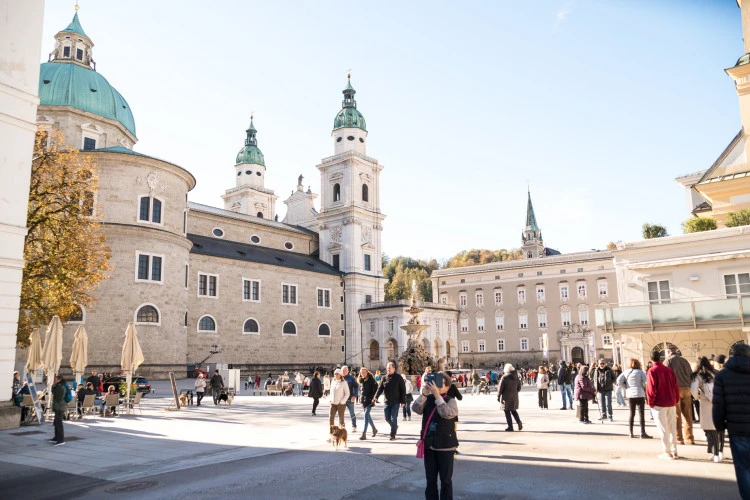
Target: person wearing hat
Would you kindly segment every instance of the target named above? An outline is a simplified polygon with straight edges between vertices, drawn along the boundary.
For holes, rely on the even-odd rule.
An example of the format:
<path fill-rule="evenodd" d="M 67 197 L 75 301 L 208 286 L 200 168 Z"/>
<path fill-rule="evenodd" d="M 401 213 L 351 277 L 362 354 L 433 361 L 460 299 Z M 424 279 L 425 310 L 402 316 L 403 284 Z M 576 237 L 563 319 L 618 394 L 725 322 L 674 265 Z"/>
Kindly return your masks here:
<path fill-rule="evenodd" d="M 602 421 L 609 418 L 609 421 L 613 421 L 612 396 L 613 389 L 616 378 L 612 369 L 609 367 L 604 359 L 600 359 L 596 368 L 594 368 L 591 378 L 594 383 L 594 387 L 599 396 L 601 416 Z"/>
<path fill-rule="evenodd" d="M 197 377 L 194 385 L 197 398 L 197 406 L 201 406 L 201 400 L 203 399 L 206 385 L 206 381 L 203 377 L 203 373 L 199 373 Z"/>
<path fill-rule="evenodd" d="M 345 428 L 344 417 L 344 413 L 346 408 L 346 404 L 350 397 L 349 385 L 343 377 L 342 370 L 337 368 L 334 372 L 334 377 L 331 381 L 330 390 L 330 401 L 329 422 L 330 426 L 334 425 L 335 416 L 338 414 L 339 423 L 340 427 Z"/>

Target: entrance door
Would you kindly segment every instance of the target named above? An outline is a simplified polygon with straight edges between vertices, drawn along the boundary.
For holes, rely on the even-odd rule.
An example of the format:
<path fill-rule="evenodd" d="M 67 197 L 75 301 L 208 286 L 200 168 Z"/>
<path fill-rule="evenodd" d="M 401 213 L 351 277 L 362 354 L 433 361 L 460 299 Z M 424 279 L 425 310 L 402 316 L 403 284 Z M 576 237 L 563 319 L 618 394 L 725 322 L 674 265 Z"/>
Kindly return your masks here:
<path fill-rule="evenodd" d="M 580 347 L 573 347 L 571 351 L 571 356 L 572 360 L 571 360 L 574 365 L 578 363 L 584 364 L 584 352 L 582 348 Z"/>

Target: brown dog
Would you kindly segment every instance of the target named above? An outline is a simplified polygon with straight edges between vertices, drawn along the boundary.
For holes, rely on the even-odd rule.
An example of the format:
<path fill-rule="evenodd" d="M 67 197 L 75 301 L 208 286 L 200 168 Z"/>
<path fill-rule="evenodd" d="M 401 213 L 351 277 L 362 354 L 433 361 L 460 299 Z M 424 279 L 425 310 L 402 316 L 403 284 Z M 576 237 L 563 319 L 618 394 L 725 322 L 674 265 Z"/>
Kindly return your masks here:
<path fill-rule="evenodd" d="M 344 446 L 348 448 L 347 441 L 348 432 L 344 427 L 339 427 L 334 425 L 330 427 L 331 441 L 334 446 L 337 450 L 339 445 L 343 443 Z"/>

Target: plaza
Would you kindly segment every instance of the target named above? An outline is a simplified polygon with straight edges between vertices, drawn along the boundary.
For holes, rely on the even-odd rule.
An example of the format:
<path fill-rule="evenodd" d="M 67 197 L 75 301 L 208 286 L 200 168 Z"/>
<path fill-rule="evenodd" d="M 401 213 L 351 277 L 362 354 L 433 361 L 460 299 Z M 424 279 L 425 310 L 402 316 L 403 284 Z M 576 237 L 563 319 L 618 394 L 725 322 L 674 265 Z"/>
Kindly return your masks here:
<path fill-rule="evenodd" d="M 310 397 L 252 396 L 243 390 L 230 406 L 192 406 L 169 412 L 168 383 L 156 382 L 155 393 L 143 399 L 143 414 L 113 418 L 93 416 L 65 423 L 66 446 L 50 447 L 51 424 L 0 432 L 0 489 L 7 498 L 19 498 L 35 490 L 34 498 L 61 497 L 92 498 L 306 498 L 327 499 L 350 498 L 422 498 L 425 480 L 422 461 L 414 457 L 421 420 L 415 414 L 412 421 L 399 421 L 398 440 L 389 442 L 380 402 L 372 413 L 381 434 L 361 442 L 351 431 L 348 447 L 335 450 L 326 442 L 328 403 L 323 399 L 317 417 L 310 416 Z M 536 409 L 536 389 L 526 385 L 521 392 L 520 414 L 524 424 L 524 431 L 504 432 L 505 423 L 495 394 L 474 396 L 467 393 L 459 404 L 458 436 L 460 444 L 454 472 L 455 499 L 581 498 L 586 497 L 634 499 L 671 497 L 739 499 L 728 445 L 726 460 L 718 464 L 708 462 L 702 432 L 695 426 L 697 445 L 679 446 L 680 460 L 666 462 L 657 458 L 661 442 L 627 438 L 627 410 L 615 409 L 615 421 L 579 426 L 572 411 L 560 411 L 560 392 L 553 392 L 549 410 Z M 655 425 L 647 420 L 647 431 L 656 437 Z M 179 381 L 179 388 L 189 388 L 187 381 Z"/>

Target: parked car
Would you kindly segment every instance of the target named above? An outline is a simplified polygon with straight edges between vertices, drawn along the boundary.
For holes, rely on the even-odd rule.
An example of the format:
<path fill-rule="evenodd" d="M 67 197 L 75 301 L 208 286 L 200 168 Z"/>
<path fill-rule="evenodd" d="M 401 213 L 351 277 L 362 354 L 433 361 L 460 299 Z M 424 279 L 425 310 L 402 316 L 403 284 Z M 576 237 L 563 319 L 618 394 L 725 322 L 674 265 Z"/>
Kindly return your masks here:
<path fill-rule="evenodd" d="M 132 379 L 132 383 L 137 386 L 137 392 L 143 393 L 144 395 L 151 392 L 151 385 L 146 378 L 138 376 Z M 125 396 L 125 391 L 120 390 L 120 385 L 126 383 L 126 376 L 117 376 L 107 379 L 104 383 L 104 387 L 105 393 L 109 386 L 113 385 L 117 388 L 121 395 L 121 396 Z"/>

